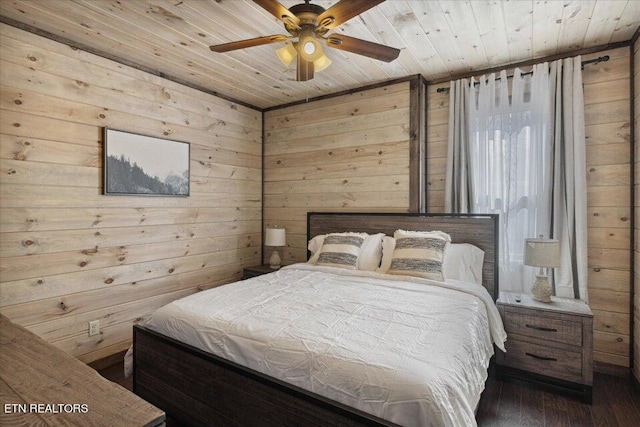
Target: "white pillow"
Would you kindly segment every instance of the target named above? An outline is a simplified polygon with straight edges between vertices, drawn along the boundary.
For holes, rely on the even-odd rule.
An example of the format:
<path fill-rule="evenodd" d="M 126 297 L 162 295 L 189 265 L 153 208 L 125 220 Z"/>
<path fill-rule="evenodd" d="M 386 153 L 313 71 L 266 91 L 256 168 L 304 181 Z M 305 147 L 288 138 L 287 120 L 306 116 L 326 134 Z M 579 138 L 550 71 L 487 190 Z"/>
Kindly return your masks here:
<path fill-rule="evenodd" d="M 460 244 L 451 244 L 447 249 L 444 261 L 444 267 L 445 279 L 455 279 L 460 281 L 482 285 L 482 270 L 484 258 L 484 251 L 474 245 L 466 243 Z"/>
<path fill-rule="evenodd" d="M 382 255 L 382 241 L 385 236 L 384 233 L 379 233 L 372 235 L 367 235 L 361 248 L 357 263 L 358 270 L 369 271 L 374 271 L 380 266 Z"/>
<path fill-rule="evenodd" d="M 367 233 L 353 233 L 351 234 L 362 236 L 362 235 L 366 236 L 360 251 L 357 264 L 357 269 L 365 271 L 375 271 L 380 265 L 382 254 L 382 241 L 385 236 L 384 233 L 380 233 L 372 235 L 368 235 Z M 320 250 L 327 234 L 314 236 L 308 243 L 308 250 L 313 254 L 307 262 L 315 265 L 320 255 Z"/>
<path fill-rule="evenodd" d="M 308 249 L 312 254 L 311 258 L 306 262 L 315 265 L 320 254 L 320 248 L 321 248 L 325 238 L 328 235 L 324 234 L 315 236 L 309 241 L 308 245 Z"/>
<path fill-rule="evenodd" d="M 460 244 L 452 243 L 447 247 L 443 264 L 444 274 L 445 280 L 452 279 L 482 285 L 482 273 L 484 258 L 484 251 L 473 245 L 465 243 Z M 395 239 L 389 236 L 384 236 L 382 244 L 383 248 L 381 266 L 375 271 L 386 274 L 390 267 L 395 246 Z"/>
<path fill-rule="evenodd" d="M 396 230 L 394 234 L 394 238 L 396 242 L 394 250 L 391 265 L 387 273 L 398 275 L 406 275 L 425 278 L 438 281 L 444 281 L 443 265 L 444 257 L 447 247 L 451 240 L 448 234 L 438 231 L 424 232 L 416 231 Z"/>
<path fill-rule="evenodd" d="M 387 273 L 391 265 L 391 263 L 395 246 L 395 240 L 393 237 L 384 235 L 382 242 L 382 258 L 381 262 L 380 267 L 375 270 L 378 272 L 383 273 Z"/>
<path fill-rule="evenodd" d="M 361 249 L 367 234 L 365 233 L 331 233 L 326 236 L 319 252 L 320 254 L 316 264 L 320 265 L 336 267 L 354 270 L 357 269 L 357 264 Z"/>

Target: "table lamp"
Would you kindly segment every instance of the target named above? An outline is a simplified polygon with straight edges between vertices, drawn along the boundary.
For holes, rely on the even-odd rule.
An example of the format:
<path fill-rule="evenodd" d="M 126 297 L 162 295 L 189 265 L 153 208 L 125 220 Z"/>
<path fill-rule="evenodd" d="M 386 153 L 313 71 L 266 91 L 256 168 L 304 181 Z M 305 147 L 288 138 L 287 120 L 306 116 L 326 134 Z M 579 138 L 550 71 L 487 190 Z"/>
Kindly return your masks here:
<path fill-rule="evenodd" d="M 537 238 L 529 238 L 525 240 L 525 257 L 524 264 L 529 266 L 540 267 L 540 270 L 531 289 L 532 297 L 534 300 L 547 303 L 551 301 L 552 290 L 548 278 L 544 269 L 551 268 L 560 267 L 560 246 L 558 240 L 550 239 L 544 239 L 542 235 Z"/>
<path fill-rule="evenodd" d="M 286 242 L 285 229 L 281 228 L 266 228 L 265 245 L 266 246 L 274 247 L 275 248 L 269 260 L 270 268 L 275 269 L 279 269 L 281 265 L 281 259 L 278 252 L 277 248 L 286 246 Z"/>

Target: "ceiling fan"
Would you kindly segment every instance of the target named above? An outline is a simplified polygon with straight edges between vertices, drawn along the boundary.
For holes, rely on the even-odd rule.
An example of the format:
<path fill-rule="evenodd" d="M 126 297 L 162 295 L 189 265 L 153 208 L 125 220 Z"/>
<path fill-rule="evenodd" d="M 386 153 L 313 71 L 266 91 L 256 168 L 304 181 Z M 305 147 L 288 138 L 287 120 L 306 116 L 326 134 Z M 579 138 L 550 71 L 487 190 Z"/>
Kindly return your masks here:
<path fill-rule="evenodd" d="M 295 5 L 287 9 L 276 0 L 252 0 L 284 23 L 284 27 L 290 35 L 272 35 L 217 45 L 209 47 L 212 51 L 222 53 L 262 45 L 287 41 L 297 37 L 299 39 L 275 51 L 283 63 L 287 68 L 297 57 L 297 66 L 296 81 L 305 81 L 313 79 L 314 73 L 322 70 L 328 66 L 331 62 L 323 52 L 320 43 L 321 39 L 329 47 L 346 51 L 387 62 L 391 62 L 398 57 L 400 50 L 395 48 L 340 34 L 330 34 L 326 36 L 327 32 L 354 17 L 383 2 L 385 0 L 341 0 L 326 10 L 318 5 L 310 4 L 310 0 L 304 0 L 305 3 Z"/>

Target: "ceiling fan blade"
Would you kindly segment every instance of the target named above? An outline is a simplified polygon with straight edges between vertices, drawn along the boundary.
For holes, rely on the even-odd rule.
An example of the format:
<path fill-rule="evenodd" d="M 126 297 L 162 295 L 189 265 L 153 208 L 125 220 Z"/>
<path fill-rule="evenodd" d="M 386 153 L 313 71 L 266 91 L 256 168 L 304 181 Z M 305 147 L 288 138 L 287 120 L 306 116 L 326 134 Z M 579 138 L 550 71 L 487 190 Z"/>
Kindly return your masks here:
<path fill-rule="evenodd" d="M 297 55 L 297 64 L 296 81 L 305 81 L 310 80 L 314 78 L 314 61 L 308 61 L 302 58 L 301 55 Z"/>
<path fill-rule="evenodd" d="M 400 50 L 398 49 L 360 39 L 339 34 L 331 34 L 326 41 L 327 46 L 365 56 L 386 62 L 390 62 L 394 60 L 399 56 Z"/>
<path fill-rule="evenodd" d="M 210 46 L 210 50 L 221 53 L 251 47 L 267 44 L 275 43 L 285 41 L 292 37 L 281 35 L 270 35 L 272 36 L 267 36 L 250 39 L 222 44 L 218 45 Z"/>
<path fill-rule="evenodd" d="M 294 25 L 294 26 L 298 26 L 300 21 L 299 18 L 292 13 L 285 7 L 276 0 L 252 0 L 257 4 L 277 18 L 285 23 L 290 23 Z"/>
<path fill-rule="evenodd" d="M 317 17 L 316 22 L 319 28 L 324 29 L 331 29 L 336 27 L 356 16 L 381 3 L 386 0 L 341 0 L 332 6 Z"/>

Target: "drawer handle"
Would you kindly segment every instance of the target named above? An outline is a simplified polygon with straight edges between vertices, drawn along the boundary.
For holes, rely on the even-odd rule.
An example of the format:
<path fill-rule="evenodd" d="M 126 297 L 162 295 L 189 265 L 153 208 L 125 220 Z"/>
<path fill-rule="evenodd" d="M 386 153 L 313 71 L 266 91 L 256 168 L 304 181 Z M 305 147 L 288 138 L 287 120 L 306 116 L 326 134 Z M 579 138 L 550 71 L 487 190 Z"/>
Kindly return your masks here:
<path fill-rule="evenodd" d="M 549 328 L 543 327 L 527 324 L 524 325 L 528 328 L 548 332 L 557 332 L 557 329 L 553 328 Z"/>
<path fill-rule="evenodd" d="M 557 359 L 552 357 L 548 357 L 540 356 L 530 353 L 526 352 L 525 354 L 536 359 L 548 361 L 557 361 Z"/>

